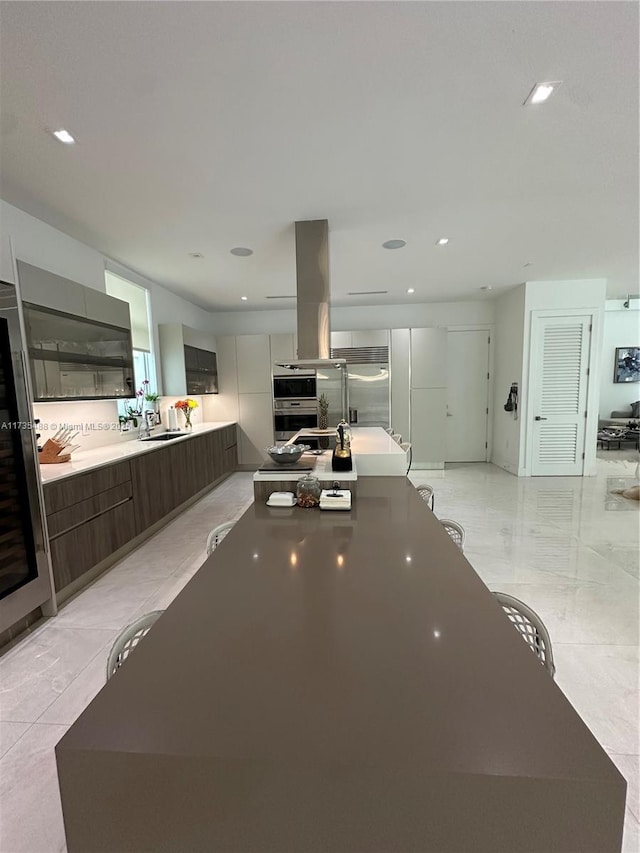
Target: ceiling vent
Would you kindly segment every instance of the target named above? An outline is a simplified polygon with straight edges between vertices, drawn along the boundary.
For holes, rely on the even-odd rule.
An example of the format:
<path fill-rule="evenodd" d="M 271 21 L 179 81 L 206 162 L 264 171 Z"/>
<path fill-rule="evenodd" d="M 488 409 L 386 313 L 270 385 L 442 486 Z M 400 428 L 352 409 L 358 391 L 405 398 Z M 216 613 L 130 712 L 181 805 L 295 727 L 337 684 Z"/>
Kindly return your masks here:
<path fill-rule="evenodd" d="M 386 294 L 389 292 L 386 290 L 378 290 L 374 291 L 370 291 L 348 292 L 348 296 L 381 295 Z"/>

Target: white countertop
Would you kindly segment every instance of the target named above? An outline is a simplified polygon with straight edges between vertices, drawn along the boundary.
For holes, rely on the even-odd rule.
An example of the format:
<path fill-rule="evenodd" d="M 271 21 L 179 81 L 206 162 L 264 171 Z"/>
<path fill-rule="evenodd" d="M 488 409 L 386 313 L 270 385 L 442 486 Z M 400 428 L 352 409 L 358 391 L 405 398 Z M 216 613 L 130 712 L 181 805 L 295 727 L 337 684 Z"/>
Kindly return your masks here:
<path fill-rule="evenodd" d="M 357 467 L 358 476 L 406 476 L 408 464 L 407 454 L 391 437 L 382 427 L 351 427 L 352 439 L 351 443 L 354 471 Z M 323 435 L 303 429 L 294 435 L 289 444 L 305 442 L 305 437 L 317 439 Z M 331 457 L 330 449 L 320 459 L 327 459 L 327 466 L 330 471 Z M 341 472 L 340 479 L 344 479 Z"/>
<path fill-rule="evenodd" d="M 331 450 L 325 450 L 322 455 L 317 455 L 306 453 L 302 455 L 301 460 L 306 463 L 315 463 L 313 470 L 309 472 L 285 471 L 280 471 L 276 469 L 267 471 L 256 471 L 252 479 L 257 482 L 279 482 L 296 480 L 308 473 L 316 477 L 321 481 L 327 481 L 332 482 L 336 480 L 343 482 L 358 480 L 355 459 L 352 460 L 352 471 L 333 471 L 331 466 L 332 456 Z"/>
<path fill-rule="evenodd" d="M 66 477 L 82 473 L 136 456 L 165 448 L 189 439 L 193 436 L 235 425 L 235 422 L 225 422 L 211 422 L 195 424 L 189 432 L 181 431 L 181 437 L 165 441 L 140 441 L 136 439 L 83 451 L 79 450 L 73 453 L 71 461 L 64 463 L 39 465 L 41 479 L 44 484 L 60 480 Z M 167 430 L 153 430 L 151 435 L 159 435 Z"/>

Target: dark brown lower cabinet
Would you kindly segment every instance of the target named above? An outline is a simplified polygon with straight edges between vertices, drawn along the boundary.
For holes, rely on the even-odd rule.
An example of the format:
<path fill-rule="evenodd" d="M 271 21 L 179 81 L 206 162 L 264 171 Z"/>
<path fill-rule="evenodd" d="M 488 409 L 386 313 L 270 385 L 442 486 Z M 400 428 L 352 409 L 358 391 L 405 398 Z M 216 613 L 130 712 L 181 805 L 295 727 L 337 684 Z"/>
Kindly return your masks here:
<path fill-rule="evenodd" d="M 57 592 L 65 588 L 68 584 L 80 577 L 131 540 L 136 535 L 132 501 L 130 500 L 125 503 L 108 510 L 95 518 L 82 524 L 70 531 L 52 539 L 50 543 L 52 566 Z"/>
<path fill-rule="evenodd" d="M 138 457 L 131 461 L 133 491 L 135 496 L 134 510 L 137 533 L 141 533 L 172 511 L 176 505 L 173 485 L 169 470 L 168 462 L 171 457 L 172 448 L 163 448 L 162 450 Z"/>
<path fill-rule="evenodd" d="M 99 469 L 44 485 L 44 496 L 47 516 L 80 503 L 119 485 L 131 481 L 130 461 L 125 461 L 105 466 Z"/>
<path fill-rule="evenodd" d="M 203 490 L 234 470 L 237 464 L 236 425 L 197 435 L 173 445 L 164 446 L 134 458 L 56 482 L 44 485 L 52 564 L 56 587 L 58 592 Z"/>

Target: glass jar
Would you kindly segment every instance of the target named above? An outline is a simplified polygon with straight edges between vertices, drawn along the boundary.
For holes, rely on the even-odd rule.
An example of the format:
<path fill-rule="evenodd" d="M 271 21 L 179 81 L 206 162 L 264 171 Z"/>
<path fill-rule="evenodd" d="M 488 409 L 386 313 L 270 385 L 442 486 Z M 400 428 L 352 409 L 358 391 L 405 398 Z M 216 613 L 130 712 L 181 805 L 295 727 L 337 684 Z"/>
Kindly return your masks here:
<path fill-rule="evenodd" d="M 350 426 L 344 419 L 339 422 L 338 427 L 343 427 L 344 445 L 344 449 L 349 450 L 351 445 L 352 439 L 352 435 Z M 337 434 L 336 438 L 337 444 L 339 448 L 340 444 L 339 434 Z"/>
<path fill-rule="evenodd" d="M 297 499 L 297 505 L 301 507 L 308 508 L 317 507 L 320 502 L 321 491 L 322 491 L 320 482 L 317 477 L 307 473 L 297 481 L 296 493 Z"/>

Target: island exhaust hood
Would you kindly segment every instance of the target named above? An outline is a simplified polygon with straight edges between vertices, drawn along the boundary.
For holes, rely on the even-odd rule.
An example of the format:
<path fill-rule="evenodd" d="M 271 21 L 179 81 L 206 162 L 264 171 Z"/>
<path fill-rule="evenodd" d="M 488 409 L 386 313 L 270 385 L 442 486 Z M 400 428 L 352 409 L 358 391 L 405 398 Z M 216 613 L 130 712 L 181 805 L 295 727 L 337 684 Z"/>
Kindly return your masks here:
<path fill-rule="evenodd" d="M 277 362 L 278 366 L 292 369 L 339 368 L 346 370 L 346 359 L 330 359 L 330 297 L 328 231 L 328 220 L 295 221 L 296 270 L 297 282 L 297 316 L 298 358 L 290 362 Z"/>

